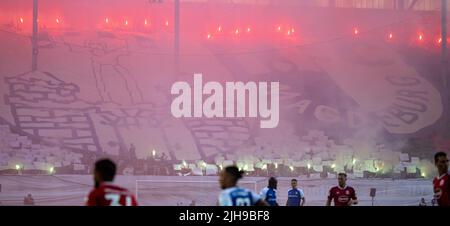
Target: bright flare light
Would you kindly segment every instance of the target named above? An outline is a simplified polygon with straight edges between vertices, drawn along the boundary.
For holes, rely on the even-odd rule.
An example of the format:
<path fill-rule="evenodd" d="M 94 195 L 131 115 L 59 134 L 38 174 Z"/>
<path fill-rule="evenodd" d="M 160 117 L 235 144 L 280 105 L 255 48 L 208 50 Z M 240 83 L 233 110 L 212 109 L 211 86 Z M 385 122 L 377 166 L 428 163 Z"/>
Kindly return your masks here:
<path fill-rule="evenodd" d="M 439 38 L 438 40 L 438 44 L 441 44 L 442 42 L 442 38 Z"/>
<path fill-rule="evenodd" d="M 15 166 L 17 171 L 18 170 L 21 168 L 19 164 L 16 164 Z"/>
<path fill-rule="evenodd" d="M 252 31 L 251 30 L 248 26 L 247 31 L 248 32 Z"/>
<path fill-rule="evenodd" d="M 154 148 L 152 151 L 152 155 L 154 158 L 156 154 L 156 150 Z"/>
<path fill-rule="evenodd" d="M 60 22 L 60 21 L 57 17 L 56 19 L 56 23 L 59 24 Z"/>
<path fill-rule="evenodd" d="M 331 167 L 332 168 L 334 169 L 336 166 L 336 164 L 332 164 Z"/>
<path fill-rule="evenodd" d="M 239 29 L 236 29 L 235 32 L 236 35 L 239 34 Z"/>
<path fill-rule="evenodd" d="M 169 26 L 169 21 L 166 21 L 165 24 L 165 26 Z"/>
<path fill-rule="evenodd" d="M 125 24 L 127 27 L 128 23 L 128 20 L 125 20 Z"/>
<path fill-rule="evenodd" d="M 182 163 L 184 167 L 188 167 L 187 166 L 186 160 L 185 162 L 184 159 Z"/>
<path fill-rule="evenodd" d="M 267 165 L 263 165 L 261 169 L 263 169 L 263 170 L 267 169 Z"/>
<path fill-rule="evenodd" d="M 389 39 L 393 39 L 393 33 L 389 33 L 388 37 Z"/>
<path fill-rule="evenodd" d="M 307 165 L 308 170 L 309 169 L 311 168 L 311 164 L 309 162 Z"/>
<path fill-rule="evenodd" d="M 207 39 L 210 39 L 211 38 L 211 34 L 207 34 Z"/>
<path fill-rule="evenodd" d="M 19 19 L 21 24 L 22 23 L 24 22 L 24 21 L 22 17 Z"/>
<path fill-rule="evenodd" d="M 280 31 L 281 31 L 281 26 L 278 26 L 277 30 Z"/>
<path fill-rule="evenodd" d="M 49 170 L 50 173 L 52 174 L 54 171 L 54 167 L 50 167 Z"/>
<path fill-rule="evenodd" d="M 294 171 L 294 168 L 295 167 L 291 166 L 288 168 L 292 171 Z"/>
<path fill-rule="evenodd" d="M 109 23 L 109 18 L 105 18 L 105 23 Z"/>
<path fill-rule="evenodd" d="M 275 169 L 279 168 L 278 167 L 278 163 L 275 163 Z"/>
<path fill-rule="evenodd" d="M 424 37 L 423 34 L 419 34 L 418 39 L 419 41 L 423 41 Z"/>
<path fill-rule="evenodd" d="M 359 33 L 359 32 L 358 28 L 354 28 L 353 31 L 354 35 L 358 35 Z"/>
<path fill-rule="evenodd" d="M 421 175 L 422 177 L 426 177 L 426 173 L 424 172 L 422 172 Z"/>
<path fill-rule="evenodd" d="M 144 21 L 144 25 L 148 25 L 148 22 L 146 18 Z"/>
<path fill-rule="evenodd" d="M 217 31 L 220 32 L 222 31 L 222 27 L 220 26 L 218 26 Z"/>
<path fill-rule="evenodd" d="M 353 159 L 352 164 L 355 165 L 355 164 L 357 160 L 358 159 Z"/>

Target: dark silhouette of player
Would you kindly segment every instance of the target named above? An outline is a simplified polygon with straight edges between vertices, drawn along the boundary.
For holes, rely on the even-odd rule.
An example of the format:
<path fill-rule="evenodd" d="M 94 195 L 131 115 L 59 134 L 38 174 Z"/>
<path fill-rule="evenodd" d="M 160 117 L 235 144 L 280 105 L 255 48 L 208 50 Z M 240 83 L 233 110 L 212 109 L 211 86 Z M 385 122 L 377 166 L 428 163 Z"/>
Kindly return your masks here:
<path fill-rule="evenodd" d="M 102 159 L 95 163 L 94 175 L 94 179 L 95 187 L 90 193 L 88 197 L 87 206 L 137 206 L 137 202 L 134 196 L 126 189 L 113 184 L 113 182 L 116 172 L 116 167 L 115 163 L 108 159 Z"/>

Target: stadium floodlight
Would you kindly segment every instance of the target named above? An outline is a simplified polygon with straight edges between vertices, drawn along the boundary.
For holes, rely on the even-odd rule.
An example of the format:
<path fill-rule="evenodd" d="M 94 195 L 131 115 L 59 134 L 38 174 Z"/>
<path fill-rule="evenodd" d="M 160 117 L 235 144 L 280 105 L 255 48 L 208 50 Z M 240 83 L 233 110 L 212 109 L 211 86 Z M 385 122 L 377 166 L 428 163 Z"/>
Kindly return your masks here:
<path fill-rule="evenodd" d="M 38 4 L 38 0 L 33 0 L 33 23 L 32 29 L 33 27 L 32 34 L 32 71 L 36 71 L 38 66 L 38 61 L 37 61 L 39 49 L 38 46 Z"/>
<path fill-rule="evenodd" d="M 154 149 L 153 148 L 152 153 L 153 159 L 156 155 L 156 150 Z"/>
<path fill-rule="evenodd" d="M 447 43 L 447 25 L 448 1 L 446 0 L 441 0 L 441 43 L 442 41 L 441 50 L 442 74 L 442 82 L 445 90 L 447 88 L 448 84 L 448 77 L 447 79 L 448 73 L 448 64 Z"/>
<path fill-rule="evenodd" d="M 15 165 L 16 170 L 20 170 L 21 166 L 18 164 Z"/>

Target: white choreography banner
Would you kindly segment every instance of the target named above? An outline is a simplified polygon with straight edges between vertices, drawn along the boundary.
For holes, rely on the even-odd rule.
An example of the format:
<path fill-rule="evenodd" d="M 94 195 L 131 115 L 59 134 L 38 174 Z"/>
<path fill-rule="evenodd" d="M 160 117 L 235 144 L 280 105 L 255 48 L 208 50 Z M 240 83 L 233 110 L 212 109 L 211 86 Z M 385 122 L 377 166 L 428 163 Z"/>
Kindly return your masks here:
<path fill-rule="evenodd" d="M 224 117 L 228 118 L 241 117 L 261 117 L 260 128 L 273 128 L 277 127 L 279 120 L 279 82 L 270 82 L 270 93 L 267 82 L 248 82 L 244 84 L 243 82 L 226 82 L 225 89 L 219 82 L 208 82 L 203 85 L 202 78 L 202 74 L 194 74 L 193 88 L 186 82 L 177 82 L 172 85 L 171 92 L 172 95 L 179 95 L 172 101 L 171 110 L 172 115 L 177 118 L 184 117 L 203 117 L 211 118 L 215 117 L 220 118 Z M 203 100 L 203 95 L 209 95 L 204 101 Z M 270 95 L 270 107 L 269 104 L 268 95 Z M 225 114 L 224 111 L 224 101 L 225 103 Z M 194 105 L 192 105 L 192 96 Z"/>

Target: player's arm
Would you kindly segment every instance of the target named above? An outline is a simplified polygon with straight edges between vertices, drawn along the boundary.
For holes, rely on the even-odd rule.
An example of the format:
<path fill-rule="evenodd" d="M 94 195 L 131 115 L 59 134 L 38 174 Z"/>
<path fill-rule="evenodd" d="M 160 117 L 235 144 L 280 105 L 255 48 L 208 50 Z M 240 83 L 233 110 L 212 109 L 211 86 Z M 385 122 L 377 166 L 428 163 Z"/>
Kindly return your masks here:
<path fill-rule="evenodd" d="M 137 200 L 133 194 L 132 196 L 132 206 L 138 206 L 138 204 Z"/>
<path fill-rule="evenodd" d="M 331 191 L 330 189 L 329 194 L 327 198 L 326 206 L 331 206 L 331 201 L 333 197 L 332 196 L 333 192 L 332 194 L 332 189 Z"/>
<path fill-rule="evenodd" d="M 289 189 L 287 193 L 288 197 L 288 198 L 287 198 L 285 206 L 288 206 L 289 197 Z"/>
<path fill-rule="evenodd" d="M 253 204 L 256 206 L 269 206 L 269 205 L 262 197 L 255 193 L 251 192 L 252 200 L 258 200 Z"/>
<path fill-rule="evenodd" d="M 90 192 L 88 196 L 88 199 L 86 203 L 86 206 L 97 206 L 97 200 L 96 202 L 97 195 L 95 190 L 94 190 Z"/>
<path fill-rule="evenodd" d="M 357 205 L 358 203 L 357 196 L 356 198 L 356 193 L 352 188 L 351 198 L 349 202 L 349 205 Z"/>
<path fill-rule="evenodd" d="M 306 199 L 305 200 L 305 195 L 303 191 L 304 190 L 299 190 L 301 196 L 300 201 L 300 206 L 304 206 Z"/>
<path fill-rule="evenodd" d="M 260 194 L 259 194 L 261 198 L 261 199 L 265 200 L 266 198 L 267 190 L 268 189 L 264 188 L 260 191 Z"/>

